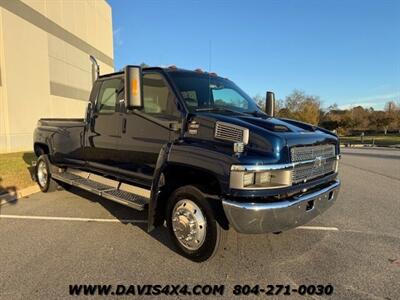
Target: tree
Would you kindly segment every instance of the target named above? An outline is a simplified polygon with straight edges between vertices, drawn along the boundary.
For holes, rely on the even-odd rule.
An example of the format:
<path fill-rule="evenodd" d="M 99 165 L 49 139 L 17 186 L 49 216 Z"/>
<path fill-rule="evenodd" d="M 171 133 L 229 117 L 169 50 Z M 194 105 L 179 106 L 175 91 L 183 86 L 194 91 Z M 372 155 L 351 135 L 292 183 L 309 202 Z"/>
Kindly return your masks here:
<path fill-rule="evenodd" d="M 390 126 L 388 127 L 394 130 L 400 130 L 400 109 L 397 104 L 393 101 L 390 101 L 385 104 L 385 111 L 386 113 L 388 118 L 392 120 L 388 126 Z"/>
<path fill-rule="evenodd" d="M 395 102 L 393 101 L 388 101 L 390 102 L 386 102 L 385 107 L 385 111 L 390 112 L 394 112 L 398 110 L 398 108 Z"/>
<path fill-rule="evenodd" d="M 340 126 L 339 125 L 338 121 L 330 120 L 324 120 L 320 122 L 320 126 L 331 131 L 338 130 L 336 129 Z"/>
<path fill-rule="evenodd" d="M 329 130 L 336 130 L 337 133 L 341 135 L 345 135 L 349 134 L 350 129 L 355 127 L 355 123 L 353 119 L 353 114 L 351 110 L 345 110 L 339 109 L 337 105 L 333 104 L 333 105 L 329 106 L 327 112 L 323 114 L 323 116 L 320 121 L 320 126 L 325 128 Z"/>
<path fill-rule="evenodd" d="M 318 125 L 320 118 L 320 102 L 319 97 L 305 94 L 304 91 L 294 90 L 290 95 L 285 98 L 284 103 L 284 108 L 280 109 L 277 116 L 296 119 L 305 122 L 310 123 L 314 125 Z"/>
<path fill-rule="evenodd" d="M 295 117 L 292 113 L 288 108 L 284 107 L 285 108 L 281 108 L 278 112 L 278 116 L 282 118 L 292 119 L 296 118 Z"/>
<path fill-rule="evenodd" d="M 329 106 L 326 111 L 322 109 L 320 109 L 320 121 L 319 125 L 324 128 L 333 131 L 333 130 L 337 130 L 339 126 L 339 117 L 338 119 L 335 112 L 340 111 L 337 104 L 335 102 L 334 104 Z"/>
<path fill-rule="evenodd" d="M 338 104 L 336 103 L 333 104 L 328 107 L 328 111 L 332 111 L 339 110 Z"/>
<path fill-rule="evenodd" d="M 261 96 L 262 95 L 258 94 L 254 96 L 253 97 L 254 100 L 260 108 L 264 111 L 265 109 L 265 97 Z"/>
<path fill-rule="evenodd" d="M 341 135 L 353 134 L 366 131 L 379 131 L 383 130 L 385 136 L 389 130 L 397 130 L 400 134 L 400 104 L 393 101 L 386 102 L 384 111 L 375 111 L 372 107 L 368 108 L 357 106 L 350 109 L 340 109 L 337 104 L 330 105 L 327 110 L 321 109 L 321 104 L 318 96 L 308 95 L 303 91 L 295 90 L 283 100 L 276 100 L 276 113 L 278 117 L 294 119 L 320 126 L 332 131 L 334 130 Z M 265 107 L 265 96 L 257 95 L 253 99 L 264 109 Z"/>
<path fill-rule="evenodd" d="M 386 136 L 389 126 L 393 120 L 385 111 L 376 111 L 371 114 L 370 119 L 371 125 L 375 125 L 376 129 L 380 129 L 381 127 L 384 131 L 384 133 Z"/>
<path fill-rule="evenodd" d="M 253 99 L 262 110 L 265 111 L 266 100 L 266 96 L 262 96 L 259 94 L 255 94 L 257 95 L 253 96 Z M 275 102 L 275 113 L 278 114 L 280 110 L 284 108 L 284 105 L 283 100 L 277 99 Z"/>

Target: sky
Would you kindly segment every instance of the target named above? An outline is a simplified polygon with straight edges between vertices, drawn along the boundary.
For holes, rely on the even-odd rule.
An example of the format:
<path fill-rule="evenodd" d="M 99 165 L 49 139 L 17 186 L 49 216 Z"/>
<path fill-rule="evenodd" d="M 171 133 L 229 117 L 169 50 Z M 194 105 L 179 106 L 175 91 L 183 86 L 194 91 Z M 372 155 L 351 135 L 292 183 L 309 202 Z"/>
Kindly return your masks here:
<path fill-rule="evenodd" d="M 295 89 L 301 90 L 308 94 L 319 96 L 324 107 L 337 103 L 341 109 L 360 105 L 382 110 L 386 101 L 393 100 L 400 103 L 400 1 L 394 0 L 328 0 L 234 1 L 216 0 L 212 1 L 178 0 L 145 1 L 127 0 L 108 0 L 112 8 L 115 69 L 120 70 L 124 65 L 145 63 L 152 66 L 175 65 L 180 68 L 209 70 L 232 80 L 251 96 L 264 95 L 267 90 L 274 91 L 278 99 L 283 99 Z"/>

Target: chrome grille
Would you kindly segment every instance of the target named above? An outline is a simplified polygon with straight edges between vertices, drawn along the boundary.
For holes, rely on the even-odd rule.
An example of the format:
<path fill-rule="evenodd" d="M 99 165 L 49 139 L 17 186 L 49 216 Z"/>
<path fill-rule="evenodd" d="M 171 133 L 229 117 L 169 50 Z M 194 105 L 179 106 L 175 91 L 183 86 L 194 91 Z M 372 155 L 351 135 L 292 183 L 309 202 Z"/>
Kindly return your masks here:
<path fill-rule="evenodd" d="M 309 160 L 313 160 L 318 157 L 325 158 L 335 157 L 335 145 L 319 145 L 317 146 L 295 147 L 291 148 L 291 158 L 292 162 L 296 162 Z"/>
<path fill-rule="evenodd" d="M 292 181 L 295 185 L 295 183 L 303 182 L 309 180 L 334 172 L 336 167 L 335 145 L 318 145 L 320 146 L 299 147 L 295 147 L 291 149 L 291 154 L 292 162 L 313 161 L 308 163 L 295 165 L 292 175 Z"/>
<path fill-rule="evenodd" d="M 302 165 L 295 166 L 295 167 L 292 174 L 292 181 L 293 183 L 297 183 L 302 182 L 306 180 L 310 180 L 324 175 L 335 171 L 336 160 L 335 158 L 331 158 L 323 163 L 320 164 L 322 165 L 315 166 L 314 163 L 309 163 Z"/>
<path fill-rule="evenodd" d="M 216 122 L 215 131 L 215 138 L 221 139 L 223 140 L 235 142 L 242 142 L 245 144 L 249 143 L 248 142 L 249 134 L 249 130 L 246 128 L 231 124 L 222 122 Z"/>

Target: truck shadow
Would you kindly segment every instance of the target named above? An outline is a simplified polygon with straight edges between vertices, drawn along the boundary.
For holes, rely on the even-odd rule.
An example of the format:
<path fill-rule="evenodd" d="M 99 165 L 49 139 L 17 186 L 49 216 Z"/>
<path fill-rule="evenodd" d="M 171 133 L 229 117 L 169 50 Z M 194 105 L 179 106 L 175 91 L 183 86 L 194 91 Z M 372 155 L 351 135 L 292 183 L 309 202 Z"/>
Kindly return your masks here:
<path fill-rule="evenodd" d="M 87 191 L 74 187 L 68 187 L 68 192 L 72 193 L 78 196 L 89 200 L 90 201 L 98 203 L 109 212 L 117 219 L 122 223 L 126 225 L 131 225 L 139 228 L 147 234 L 171 250 L 176 252 L 173 244 L 168 237 L 167 230 L 165 227 L 159 227 L 150 232 L 147 231 L 147 216 L 148 212 L 147 209 L 143 211 L 139 211 L 114 202 L 103 198 Z"/>
<path fill-rule="evenodd" d="M 2 180 L 1 175 L 0 178 L 0 215 L 1 213 L 1 207 L 4 205 L 9 204 L 13 205 L 16 204 L 18 200 L 17 199 L 17 198 L 13 196 L 15 195 L 17 190 L 15 186 L 4 186 L 1 184 Z"/>
<path fill-rule="evenodd" d="M 27 165 L 32 165 L 32 162 L 37 159 L 36 158 L 35 154 L 32 152 L 24 152 L 22 156 L 22 158 Z"/>
<path fill-rule="evenodd" d="M 29 173 L 32 180 L 35 180 L 35 174 L 34 176 L 35 171 L 35 167 L 33 163 L 36 159 L 37 158 L 33 152 L 24 152 L 22 156 L 22 158 L 26 164 L 27 165 L 27 169 Z"/>
<path fill-rule="evenodd" d="M 0 214 L 1 212 L 1 206 L 8 204 L 14 205 L 18 202 L 17 195 L 17 187 L 19 184 L 14 185 L 14 184 L 10 185 L 4 184 L 2 176 L 0 174 Z M 21 158 L 26 164 L 26 169 L 30 176 L 32 180 L 31 184 L 34 185 L 34 172 L 35 168 L 32 163 L 36 157 L 33 152 L 23 152 Z M 17 175 L 24 177 L 27 175 L 18 170 Z"/>

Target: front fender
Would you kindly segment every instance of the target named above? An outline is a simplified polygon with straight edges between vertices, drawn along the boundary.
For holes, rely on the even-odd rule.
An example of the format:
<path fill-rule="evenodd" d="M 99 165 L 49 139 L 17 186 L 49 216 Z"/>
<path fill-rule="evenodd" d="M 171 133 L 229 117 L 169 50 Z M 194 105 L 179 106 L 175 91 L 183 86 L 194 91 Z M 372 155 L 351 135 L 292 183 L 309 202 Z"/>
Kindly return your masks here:
<path fill-rule="evenodd" d="M 195 143 L 174 143 L 176 144 L 168 143 L 163 146 L 159 154 L 153 178 L 148 214 L 148 230 L 151 231 L 157 222 L 157 206 L 161 188 L 164 184 L 163 171 L 170 165 L 178 165 L 200 170 L 205 170 L 216 177 L 220 187 L 221 193 L 224 194 L 229 191 L 229 181 L 230 167 L 231 165 L 239 162 L 239 158 L 234 155 L 230 156 L 224 150 Z"/>
<path fill-rule="evenodd" d="M 158 157 L 154 173 L 151 191 L 148 212 L 148 232 L 152 231 L 155 227 L 156 216 L 157 210 L 157 204 L 160 192 L 160 187 L 164 186 L 163 177 L 163 171 L 167 165 L 167 160 L 170 152 L 171 146 L 171 142 L 163 146 L 160 151 Z"/>

